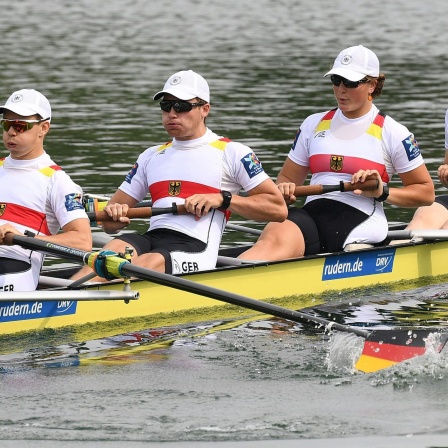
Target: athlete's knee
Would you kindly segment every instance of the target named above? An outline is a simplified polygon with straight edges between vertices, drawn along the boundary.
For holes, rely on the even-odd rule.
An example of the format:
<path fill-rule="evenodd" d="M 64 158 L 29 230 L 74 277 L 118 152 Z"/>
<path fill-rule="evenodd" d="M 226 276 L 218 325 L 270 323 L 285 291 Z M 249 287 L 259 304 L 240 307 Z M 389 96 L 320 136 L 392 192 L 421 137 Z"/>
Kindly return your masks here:
<path fill-rule="evenodd" d="M 105 250 L 109 250 L 113 251 L 117 253 L 123 253 L 127 250 L 131 251 L 133 256 L 133 258 L 137 255 L 135 249 L 132 245 L 125 241 L 118 239 L 114 239 L 109 242 L 102 248 Z"/>
<path fill-rule="evenodd" d="M 295 241 L 301 234 L 299 227 L 291 221 L 287 220 L 281 223 L 276 223 L 272 222 L 267 225 L 260 236 L 258 242 L 265 244 L 269 244 L 277 246 L 279 245 L 288 244 Z"/>
<path fill-rule="evenodd" d="M 267 225 L 254 246 L 241 254 L 238 258 L 250 260 L 274 260 L 298 257 L 303 256 L 305 247 L 304 240 L 302 233 L 298 226 L 292 222 L 287 220 L 281 223 L 270 223 Z"/>

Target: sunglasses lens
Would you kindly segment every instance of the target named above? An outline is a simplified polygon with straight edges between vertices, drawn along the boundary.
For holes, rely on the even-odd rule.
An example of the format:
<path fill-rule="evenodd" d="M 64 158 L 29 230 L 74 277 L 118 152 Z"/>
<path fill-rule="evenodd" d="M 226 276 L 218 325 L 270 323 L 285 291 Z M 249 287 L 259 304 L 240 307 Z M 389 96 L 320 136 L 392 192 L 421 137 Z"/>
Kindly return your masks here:
<path fill-rule="evenodd" d="M 172 108 L 172 104 L 170 102 L 166 101 L 161 101 L 160 103 L 160 107 L 162 111 L 166 112 L 170 112 L 171 108 Z"/>
<path fill-rule="evenodd" d="M 357 88 L 359 86 L 360 82 L 358 80 L 357 82 L 346 80 L 344 78 L 343 83 L 347 88 Z"/>
<path fill-rule="evenodd" d="M 190 112 L 191 109 L 193 109 L 193 105 L 187 101 L 160 101 L 160 109 L 161 109 L 165 112 L 170 112 L 172 108 L 177 112 Z"/>
<path fill-rule="evenodd" d="M 333 85 L 338 86 L 342 83 L 343 83 L 346 88 L 356 88 L 362 83 L 364 83 L 368 80 L 365 78 L 359 81 L 351 81 L 344 78 L 338 75 L 331 75 L 330 78 Z"/>
<path fill-rule="evenodd" d="M 29 130 L 33 127 L 35 123 L 33 122 L 30 123 L 28 122 L 19 121 L 1 120 L 2 128 L 3 126 L 4 131 L 8 132 L 12 126 L 17 133 L 22 133 Z"/>
<path fill-rule="evenodd" d="M 175 111 L 176 112 L 178 113 L 183 112 L 188 112 L 192 110 L 193 106 L 192 104 L 186 101 L 172 100 L 174 101 L 161 101 L 160 104 L 161 110 L 165 112 L 170 112 L 173 107 Z"/>
<path fill-rule="evenodd" d="M 342 80 L 342 78 L 336 75 L 331 75 L 330 78 L 333 85 L 338 86 L 339 86 Z"/>
<path fill-rule="evenodd" d="M 176 102 L 173 106 L 176 112 L 188 112 L 192 110 L 193 106 L 189 102 L 185 102 L 181 101 L 183 102 Z"/>

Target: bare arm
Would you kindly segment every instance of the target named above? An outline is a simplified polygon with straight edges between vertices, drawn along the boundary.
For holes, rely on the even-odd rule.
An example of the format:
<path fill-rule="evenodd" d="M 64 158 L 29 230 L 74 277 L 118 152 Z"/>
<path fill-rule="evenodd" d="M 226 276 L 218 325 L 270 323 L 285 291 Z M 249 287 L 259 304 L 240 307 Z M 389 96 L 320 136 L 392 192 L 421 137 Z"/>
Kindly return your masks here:
<path fill-rule="evenodd" d="M 247 191 L 248 196 L 233 195 L 228 210 L 250 219 L 258 221 L 276 221 L 281 222 L 285 220 L 287 216 L 287 208 L 284 200 L 279 190 L 275 184 L 271 179 L 267 179 L 259 185 L 251 190 Z M 212 193 L 210 194 L 195 194 L 189 197 L 185 201 L 185 207 L 188 212 L 195 214 L 199 218 L 206 215 L 212 208 L 220 208 L 224 202 L 221 193 Z"/>
<path fill-rule="evenodd" d="M 394 205 L 404 207 L 415 207 L 431 205 L 434 201 L 435 197 L 434 185 L 430 175 L 425 165 L 422 165 L 417 168 L 406 173 L 398 174 L 404 187 L 396 188 L 390 188 L 389 192 L 389 196 L 385 202 Z M 352 176 L 354 182 L 375 178 L 379 181 L 379 186 L 377 190 L 365 191 L 358 191 L 363 195 L 369 197 L 377 197 L 381 195 L 383 191 L 383 186 L 381 178 L 377 170 L 360 170 Z"/>
<path fill-rule="evenodd" d="M 35 238 L 70 247 L 86 251 L 92 251 L 92 238 L 89 219 L 83 218 L 78 218 L 68 223 L 62 228 L 62 232 L 54 235 L 48 235 L 50 236 L 42 235 L 36 236 Z M 4 238 L 7 233 L 12 233 L 16 235 L 22 235 L 22 233 L 11 224 L 6 224 L 0 227 L 0 244 L 4 244 Z"/>
<path fill-rule="evenodd" d="M 391 189 L 391 194 L 386 202 L 403 207 L 415 207 L 431 205 L 435 199 L 435 193 L 434 184 L 428 171 L 425 165 L 422 165 L 414 170 L 399 175 L 404 187 Z"/>
<path fill-rule="evenodd" d="M 280 191 L 287 203 L 290 204 L 296 201 L 296 197 L 294 194 L 295 187 L 303 184 L 309 172 L 309 168 L 304 166 L 299 165 L 292 161 L 291 159 L 287 158 L 277 178 L 277 184 Z"/>
<path fill-rule="evenodd" d="M 248 196 L 246 197 L 235 195 L 232 198 L 229 209 L 231 211 L 245 217 L 256 221 L 283 222 L 287 216 L 287 209 L 285 201 L 279 189 L 271 179 L 267 179 L 256 187 L 248 191 Z"/>
<path fill-rule="evenodd" d="M 55 235 L 36 237 L 48 241 L 75 248 L 86 251 L 92 251 L 92 237 L 90 225 L 90 220 L 83 218 L 78 218 L 68 223 L 62 227 L 62 232 Z"/>
<path fill-rule="evenodd" d="M 445 155 L 443 164 L 438 168 L 438 175 L 439 179 L 443 186 L 448 188 L 448 150 L 445 150 Z"/>

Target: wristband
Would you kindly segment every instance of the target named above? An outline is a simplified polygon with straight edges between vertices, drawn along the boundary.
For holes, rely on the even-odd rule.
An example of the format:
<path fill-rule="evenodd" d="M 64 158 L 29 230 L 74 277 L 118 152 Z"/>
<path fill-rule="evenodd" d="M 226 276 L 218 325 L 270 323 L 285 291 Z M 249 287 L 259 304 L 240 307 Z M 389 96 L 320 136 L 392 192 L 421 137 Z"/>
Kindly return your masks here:
<path fill-rule="evenodd" d="M 230 206 L 230 203 L 232 198 L 232 194 L 228 191 L 226 191 L 222 190 L 221 193 L 223 200 L 222 207 L 221 205 L 220 209 L 225 210 Z"/>
<path fill-rule="evenodd" d="M 383 193 L 377 198 L 373 198 L 378 202 L 383 202 L 388 198 L 389 194 L 389 187 L 385 184 L 383 184 Z"/>

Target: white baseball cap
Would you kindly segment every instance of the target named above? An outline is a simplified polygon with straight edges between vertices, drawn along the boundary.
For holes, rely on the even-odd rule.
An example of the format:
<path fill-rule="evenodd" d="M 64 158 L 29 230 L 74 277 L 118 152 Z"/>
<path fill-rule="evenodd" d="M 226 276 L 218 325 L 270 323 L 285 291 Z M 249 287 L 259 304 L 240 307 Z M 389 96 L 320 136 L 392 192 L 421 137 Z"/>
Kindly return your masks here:
<path fill-rule="evenodd" d="M 160 99 L 165 94 L 170 94 L 182 100 L 189 100 L 197 97 L 207 102 L 210 102 L 210 95 L 209 86 L 206 80 L 199 74 L 191 70 L 181 71 L 174 74 L 167 80 L 163 89 L 154 95 L 153 99 L 156 100 Z"/>
<path fill-rule="evenodd" d="M 23 89 L 13 93 L 8 99 L 4 105 L 0 107 L 0 113 L 4 113 L 5 109 L 22 116 L 29 116 L 37 114 L 41 116 L 44 119 L 51 120 L 51 107 L 47 98 L 41 93 L 33 89 Z"/>
<path fill-rule="evenodd" d="M 333 74 L 338 75 L 351 81 L 359 81 L 366 76 L 378 77 L 380 72 L 380 66 L 378 58 L 373 51 L 361 45 L 360 45 L 347 48 L 340 52 L 334 62 L 332 69 L 324 75 L 324 77 Z"/>

